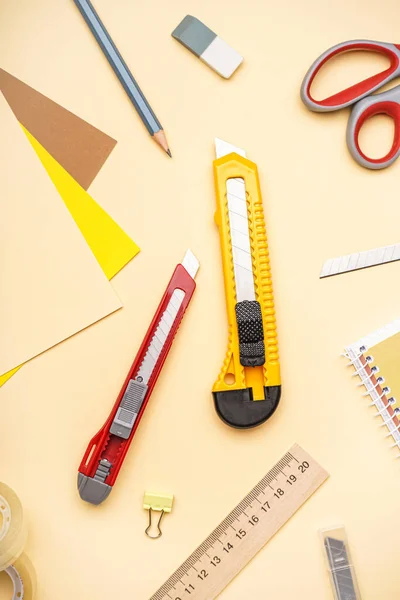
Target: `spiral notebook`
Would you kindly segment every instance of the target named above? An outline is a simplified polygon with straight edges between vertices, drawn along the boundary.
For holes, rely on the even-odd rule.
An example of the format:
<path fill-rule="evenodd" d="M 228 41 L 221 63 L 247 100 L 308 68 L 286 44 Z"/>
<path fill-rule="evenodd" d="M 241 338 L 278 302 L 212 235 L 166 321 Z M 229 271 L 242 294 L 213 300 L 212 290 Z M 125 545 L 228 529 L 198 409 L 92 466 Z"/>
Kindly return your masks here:
<path fill-rule="evenodd" d="M 359 377 L 366 390 L 366 395 L 372 399 L 371 403 L 377 410 L 376 416 L 380 416 L 382 421 L 380 425 L 387 428 L 388 432 L 387 436 L 393 439 L 393 447 L 400 448 L 400 318 L 352 344 L 345 349 L 345 355 L 353 366 L 355 370 L 354 375 Z"/>

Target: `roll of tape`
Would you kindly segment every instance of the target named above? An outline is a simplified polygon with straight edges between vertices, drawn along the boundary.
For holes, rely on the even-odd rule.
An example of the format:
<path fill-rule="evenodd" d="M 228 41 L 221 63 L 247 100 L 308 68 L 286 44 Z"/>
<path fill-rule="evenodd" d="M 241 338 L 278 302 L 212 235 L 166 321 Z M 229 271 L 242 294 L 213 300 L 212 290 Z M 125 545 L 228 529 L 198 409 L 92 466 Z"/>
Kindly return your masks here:
<path fill-rule="evenodd" d="M 34 600 L 36 585 L 36 576 L 32 565 L 27 557 L 22 553 L 27 537 L 27 526 L 22 505 L 18 497 L 13 490 L 0 481 L 0 571 L 5 571 L 12 581 L 14 590 L 12 600 Z"/>
<path fill-rule="evenodd" d="M 34 600 L 36 588 L 36 576 L 32 565 L 28 558 L 24 553 L 16 561 L 16 562 L 5 570 L 7 574 L 11 579 L 13 583 L 13 595 L 11 600 Z"/>
<path fill-rule="evenodd" d="M 4 570 L 14 563 L 22 552 L 26 541 L 27 533 L 27 527 L 21 502 L 15 492 L 4 483 L 0 483 L 0 519 L 2 520 L 0 528 L 0 571 Z"/>

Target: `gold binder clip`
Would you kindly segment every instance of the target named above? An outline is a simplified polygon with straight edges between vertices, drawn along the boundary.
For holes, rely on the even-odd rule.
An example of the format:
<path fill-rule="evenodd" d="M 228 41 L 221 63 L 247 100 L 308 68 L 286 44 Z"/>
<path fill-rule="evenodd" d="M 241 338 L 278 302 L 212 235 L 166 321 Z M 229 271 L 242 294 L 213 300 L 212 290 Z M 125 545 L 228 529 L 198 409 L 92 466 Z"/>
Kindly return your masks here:
<path fill-rule="evenodd" d="M 174 495 L 167 495 L 157 494 L 145 492 L 144 496 L 143 507 L 144 509 L 149 511 L 149 522 L 148 526 L 145 531 L 146 535 L 151 538 L 155 539 L 159 538 L 162 534 L 160 527 L 161 522 L 163 517 L 165 513 L 171 512 L 173 503 Z M 152 526 L 152 511 L 156 511 L 161 512 L 158 522 L 156 526 L 158 531 L 157 535 L 151 535 L 150 530 Z"/>

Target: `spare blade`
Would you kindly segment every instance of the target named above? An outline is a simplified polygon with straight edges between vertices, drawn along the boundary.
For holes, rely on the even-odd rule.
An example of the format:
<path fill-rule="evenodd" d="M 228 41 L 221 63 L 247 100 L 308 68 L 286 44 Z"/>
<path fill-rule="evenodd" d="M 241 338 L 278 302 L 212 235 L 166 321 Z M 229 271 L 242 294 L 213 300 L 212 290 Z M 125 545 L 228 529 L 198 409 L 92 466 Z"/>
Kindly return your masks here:
<path fill-rule="evenodd" d="M 353 580 L 352 573 L 345 544 L 343 541 L 328 536 L 324 541 L 326 549 L 338 600 L 357 600 L 357 594 Z"/>
<path fill-rule="evenodd" d="M 150 379 L 161 353 L 165 343 L 174 323 L 185 296 L 185 292 L 177 287 L 174 291 L 167 306 L 156 327 L 152 338 L 146 352 L 135 379 L 141 383 L 147 385 Z M 188 250 L 181 264 L 182 264 L 191 277 L 194 279 L 199 268 L 199 262 L 192 252 Z"/>
<path fill-rule="evenodd" d="M 327 260 L 324 264 L 320 274 L 320 278 L 329 277 L 343 273 L 362 269 L 400 260 L 400 244 L 393 244 L 395 245 L 385 246 L 370 250 L 342 256 L 332 259 Z"/>
<path fill-rule="evenodd" d="M 247 203 L 245 183 L 243 178 L 227 179 L 226 185 L 228 209 L 235 280 L 237 303 L 245 300 L 252 301 L 256 299 L 255 294 L 253 270 L 250 240 Z M 220 158 L 233 152 L 245 158 L 246 154 L 245 150 L 234 146 L 218 138 L 215 139 L 216 157 Z"/>

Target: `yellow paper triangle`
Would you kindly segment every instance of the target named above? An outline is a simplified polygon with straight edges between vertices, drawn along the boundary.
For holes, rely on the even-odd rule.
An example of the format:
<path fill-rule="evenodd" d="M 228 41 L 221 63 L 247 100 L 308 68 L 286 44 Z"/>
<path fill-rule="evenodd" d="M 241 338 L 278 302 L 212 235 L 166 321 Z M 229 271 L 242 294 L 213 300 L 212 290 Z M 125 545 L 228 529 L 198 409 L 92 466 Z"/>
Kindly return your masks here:
<path fill-rule="evenodd" d="M 23 365 L 20 365 L 9 371 L 1 376 L 0 377 L 0 387 L 14 375 Z"/>
<path fill-rule="evenodd" d="M 139 251 L 138 247 L 133 241 L 121 228 L 93 199 L 75 180 L 47 151 L 21 124 L 21 126 L 37 154 L 84 237 L 108 279 L 110 279 L 124 267 Z"/>
<path fill-rule="evenodd" d="M 92 198 L 25 128 L 21 124 L 22 128 L 63 200 L 81 232 L 108 279 L 110 279 L 117 273 L 139 252 L 139 248 L 133 241 L 120 227 Z M 17 372 L 21 365 L 0 376 L 0 387 Z"/>

